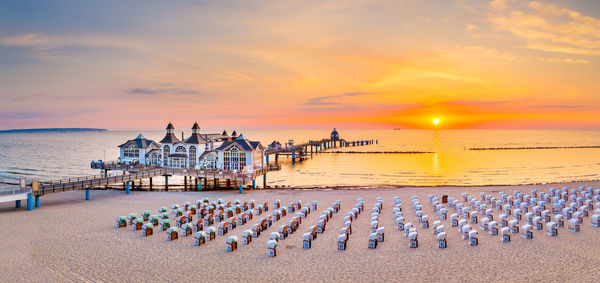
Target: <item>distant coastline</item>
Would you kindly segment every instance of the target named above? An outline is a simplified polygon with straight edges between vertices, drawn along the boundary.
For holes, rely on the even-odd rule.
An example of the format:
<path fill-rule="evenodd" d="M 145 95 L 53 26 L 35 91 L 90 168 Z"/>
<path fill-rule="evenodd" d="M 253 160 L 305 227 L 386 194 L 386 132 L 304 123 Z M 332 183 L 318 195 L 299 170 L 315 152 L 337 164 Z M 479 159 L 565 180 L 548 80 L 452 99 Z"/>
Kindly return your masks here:
<path fill-rule="evenodd" d="M 31 129 L 18 129 L 0 130 L 0 134 L 5 133 L 30 133 L 51 132 L 105 132 L 109 131 L 107 129 L 91 128 L 33 128 Z"/>

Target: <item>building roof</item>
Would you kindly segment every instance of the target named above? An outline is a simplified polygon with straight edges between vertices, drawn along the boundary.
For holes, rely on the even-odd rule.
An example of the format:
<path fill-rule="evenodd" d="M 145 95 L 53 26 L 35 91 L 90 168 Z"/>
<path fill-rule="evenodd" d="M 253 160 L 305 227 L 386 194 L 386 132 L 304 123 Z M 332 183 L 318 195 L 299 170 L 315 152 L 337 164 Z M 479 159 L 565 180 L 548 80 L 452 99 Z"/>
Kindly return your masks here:
<path fill-rule="evenodd" d="M 192 128 L 193 130 L 196 129 L 200 129 L 200 128 L 197 122 L 195 122 Z"/>
<path fill-rule="evenodd" d="M 213 155 L 215 156 L 217 155 L 215 151 L 206 151 L 204 152 L 200 155 L 199 160 L 201 160 L 209 155 Z"/>
<path fill-rule="evenodd" d="M 166 143 L 172 143 L 170 144 L 176 143 L 181 141 L 176 137 L 174 133 L 170 132 L 172 133 L 167 133 L 165 136 L 159 143 L 163 144 Z"/>
<path fill-rule="evenodd" d="M 166 129 L 172 129 L 170 130 L 174 129 L 174 127 L 172 123 L 170 121 Z"/>
<path fill-rule="evenodd" d="M 215 150 L 224 150 L 228 148 L 232 145 L 236 145 L 242 149 L 248 151 L 252 151 L 262 147 L 261 143 L 257 141 L 251 141 L 246 139 L 243 135 L 244 134 L 240 134 L 235 140 L 230 141 L 226 141 L 218 148 Z"/>
<path fill-rule="evenodd" d="M 273 141 L 270 145 L 281 145 L 281 143 L 277 141 Z"/>
<path fill-rule="evenodd" d="M 133 140 L 128 140 L 128 141 L 121 145 L 119 145 L 120 149 L 122 147 L 127 147 L 131 144 L 132 144 L 137 148 L 146 148 L 152 145 L 157 146 L 155 147 L 160 147 L 160 144 L 157 143 L 151 140 L 146 139 L 141 133 Z"/>
<path fill-rule="evenodd" d="M 207 139 L 201 135 L 197 133 L 193 133 L 191 136 L 183 141 L 187 144 L 203 144 L 207 143 Z"/>

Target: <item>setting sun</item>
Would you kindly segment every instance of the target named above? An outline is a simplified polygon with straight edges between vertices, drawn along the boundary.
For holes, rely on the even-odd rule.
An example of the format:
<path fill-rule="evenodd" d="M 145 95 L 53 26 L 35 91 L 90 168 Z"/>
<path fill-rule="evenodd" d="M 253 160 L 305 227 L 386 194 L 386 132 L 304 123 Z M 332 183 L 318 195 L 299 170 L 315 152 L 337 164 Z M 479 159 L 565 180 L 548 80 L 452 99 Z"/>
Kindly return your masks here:
<path fill-rule="evenodd" d="M 438 118 L 434 118 L 432 122 L 433 122 L 434 125 L 438 125 L 440 123 L 440 119 Z"/>

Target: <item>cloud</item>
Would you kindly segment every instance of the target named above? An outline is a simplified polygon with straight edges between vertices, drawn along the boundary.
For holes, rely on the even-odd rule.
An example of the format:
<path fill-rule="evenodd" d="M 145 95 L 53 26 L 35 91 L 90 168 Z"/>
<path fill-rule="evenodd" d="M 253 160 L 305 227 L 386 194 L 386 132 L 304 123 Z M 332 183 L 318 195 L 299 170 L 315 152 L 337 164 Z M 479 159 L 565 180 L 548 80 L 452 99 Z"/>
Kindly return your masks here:
<path fill-rule="evenodd" d="M 343 103 L 335 100 L 342 98 L 359 96 L 368 95 L 372 93 L 364 92 L 347 92 L 342 94 L 316 97 L 310 99 L 306 102 L 301 105 L 310 106 L 320 106 L 339 105 Z"/>
<path fill-rule="evenodd" d="M 133 88 L 127 91 L 127 93 L 134 95 L 152 95 L 173 94 L 185 95 L 196 94 L 202 94 L 202 92 L 190 89 L 168 88 Z"/>
<path fill-rule="evenodd" d="M 475 52 L 483 56 L 496 59 L 511 61 L 520 60 L 523 59 L 507 51 L 501 52 L 494 48 L 487 48 L 480 46 L 464 46 L 463 49 L 467 50 L 465 51 Z"/>
<path fill-rule="evenodd" d="M 35 50 L 51 50 L 63 47 L 73 46 L 94 47 L 101 47 L 134 48 L 138 46 L 133 40 L 110 35 L 96 34 L 98 35 L 49 35 L 34 33 L 27 33 L 10 36 L 0 37 L 0 45 L 4 46 L 21 47 L 31 48 Z"/>
<path fill-rule="evenodd" d="M 546 62 L 559 63 L 578 64 L 583 64 L 590 65 L 590 63 L 588 60 L 569 58 L 543 58 L 539 60 Z"/>
<path fill-rule="evenodd" d="M 466 27 L 466 31 L 469 32 L 470 32 L 478 28 L 476 25 L 471 24 L 467 24 Z"/>
<path fill-rule="evenodd" d="M 528 107 L 528 108 L 537 109 L 577 109 L 584 108 L 584 106 L 578 105 L 533 105 Z"/>
<path fill-rule="evenodd" d="M 512 103 L 518 101 L 513 100 L 493 101 L 487 101 L 467 100 L 453 100 L 449 101 L 446 101 L 440 104 L 453 105 L 466 105 L 475 106 L 494 105 L 498 105 Z"/>
<path fill-rule="evenodd" d="M 490 19 L 498 30 L 507 31 L 525 40 L 527 48 L 542 51 L 586 55 L 600 55 L 600 19 L 583 15 L 581 13 L 554 5 L 534 1 L 515 7 L 508 7 L 510 2 L 502 1 L 489 4 L 497 10 L 491 14 Z"/>
<path fill-rule="evenodd" d="M 495 9 L 500 10 L 505 10 L 508 6 L 511 1 L 512 3 L 512 0 L 496 0 L 489 2 L 489 5 Z"/>

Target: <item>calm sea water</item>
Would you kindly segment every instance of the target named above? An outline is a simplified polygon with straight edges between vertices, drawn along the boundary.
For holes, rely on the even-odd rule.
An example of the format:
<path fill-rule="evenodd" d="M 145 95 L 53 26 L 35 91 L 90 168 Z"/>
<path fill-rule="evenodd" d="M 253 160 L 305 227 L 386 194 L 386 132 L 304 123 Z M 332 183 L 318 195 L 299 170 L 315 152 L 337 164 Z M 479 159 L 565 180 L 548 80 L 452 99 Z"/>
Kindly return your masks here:
<path fill-rule="evenodd" d="M 433 153 L 413 154 L 366 154 L 332 153 L 315 154 L 309 159 L 293 166 L 288 158 L 280 158 L 283 170 L 268 174 L 268 185 L 303 186 L 368 186 L 389 185 L 424 186 L 457 185 L 471 186 L 484 185 L 503 185 L 595 180 L 600 179 L 600 149 L 593 148 L 581 149 L 509 150 L 472 151 L 467 149 L 473 147 L 516 147 L 581 146 L 600 145 L 600 131 L 541 131 L 519 130 L 444 130 L 438 131 L 416 130 L 340 130 L 340 136 L 348 140 L 377 139 L 379 144 L 369 146 L 337 149 L 331 150 L 372 151 L 425 151 Z M 95 174 L 100 171 L 88 169 L 91 160 L 115 160 L 118 156 L 118 145 L 137 136 L 137 131 L 121 132 L 109 132 L 0 134 L 0 183 L 16 183 L 19 177 L 36 178 L 44 180 Z M 253 130 L 241 131 L 248 139 L 259 140 L 265 145 L 274 140 L 285 142 L 292 138 L 298 143 L 328 137 L 329 130 Z M 144 132 L 145 137 L 158 141 L 165 135 L 163 131 Z M 189 136 L 189 129 L 184 135 Z"/>

